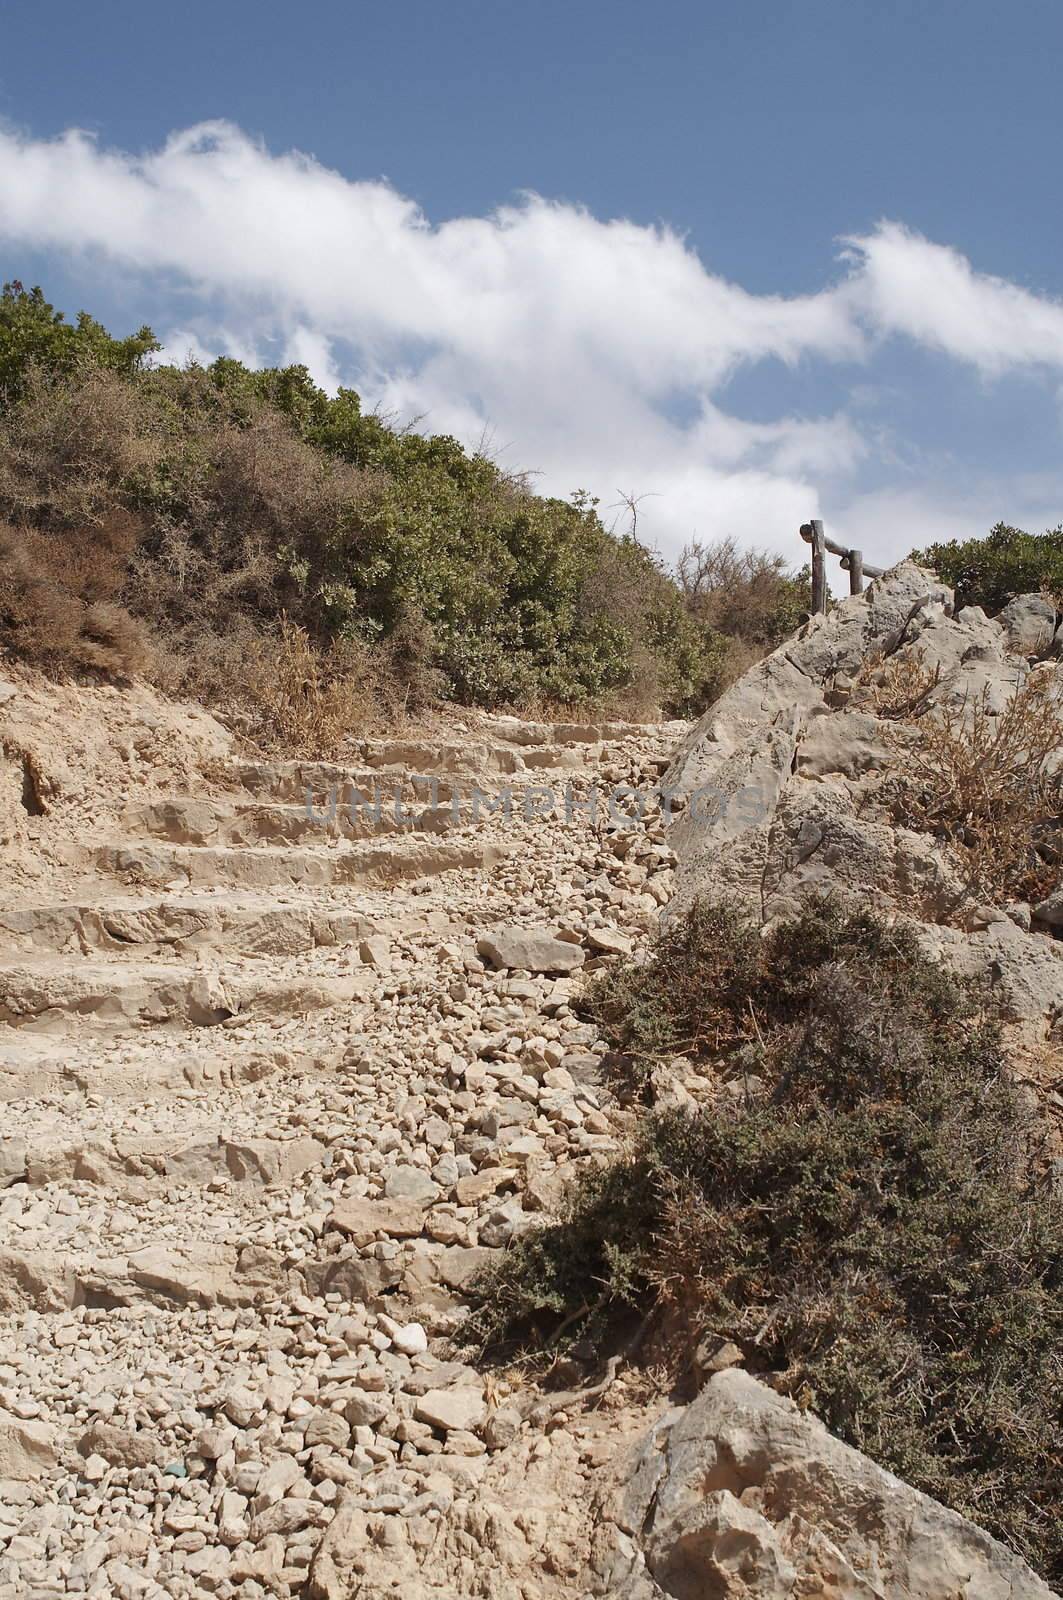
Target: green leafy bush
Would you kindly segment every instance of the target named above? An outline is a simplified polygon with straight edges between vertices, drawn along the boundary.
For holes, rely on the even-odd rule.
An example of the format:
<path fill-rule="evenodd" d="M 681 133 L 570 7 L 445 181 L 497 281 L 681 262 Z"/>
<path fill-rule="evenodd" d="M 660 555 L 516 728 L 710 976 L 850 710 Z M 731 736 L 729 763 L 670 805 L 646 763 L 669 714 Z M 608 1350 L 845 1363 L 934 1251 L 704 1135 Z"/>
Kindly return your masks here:
<path fill-rule="evenodd" d="M 139 370 L 145 358 L 160 347 L 149 327 L 142 327 L 137 333 L 122 340 L 113 339 L 100 324 L 83 311 L 72 325 L 46 301 L 40 287 L 28 291 L 16 280 L 5 284 L 0 292 L 0 407 L 11 405 L 20 397 L 30 370 L 39 366 L 54 374 L 70 374 L 80 369 L 105 368 L 131 375 Z"/>
<path fill-rule="evenodd" d="M 1036 536 L 1001 522 L 984 538 L 938 543 L 913 553 L 912 559 L 933 570 L 956 591 L 957 606 L 977 605 L 994 615 L 1018 594 L 1043 591 L 1051 595 L 1063 595 L 1063 524 Z"/>
<path fill-rule="evenodd" d="M 300 366 L 254 372 L 228 357 L 206 367 L 153 367 L 146 359 L 158 347 L 149 328 L 119 340 L 83 313 L 72 326 L 36 291 L 11 283 L 0 301 L 0 518 L 27 543 L 38 533 L 62 540 L 79 565 L 89 558 L 99 530 L 119 514 L 134 513 L 144 526 L 116 599 L 159 640 L 155 674 L 163 687 L 212 700 L 252 695 L 264 651 L 284 649 L 285 629 L 301 630 L 307 652 L 335 690 L 326 656 L 366 661 L 365 651 L 387 646 L 380 663 L 393 672 L 405 658 L 411 675 L 398 700 L 416 704 L 433 692 L 478 705 L 581 703 L 619 712 L 698 714 L 748 659 L 684 595 L 660 560 L 635 540 L 606 532 L 592 499 L 579 491 L 570 501 L 534 495 L 525 481 L 445 436 L 424 436 L 364 412 L 358 395 L 347 388 L 329 397 Z M 31 633 L 0 613 L 0 642 L 34 659 Z M 389 646 L 399 636 L 420 641 L 416 653 Z M 62 665 L 58 648 L 46 660 Z"/>
<path fill-rule="evenodd" d="M 647 967 L 628 966 L 596 1000 L 615 1045 L 644 1061 L 679 1049 L 743 1080 L 743 1093 L 722 1092 L 694 1113 L 647 1114 L 630 1152 L 583 1179 L 560 1220 L 520 1239 L 482 1285 L 469 1336 L 496 1347 L 542 1348 L 562 1326 L 567 1336 L 608 1338 L 611 1325 L 636 1313 L 660 1327 L 678 1370 L 706 1334 L 738 1344 L 751 1371 L 764 1373 L 816 1411 L 832 1430 L 921 1488 L 974 1518 L 1054 1576 L 1063 1571 L 1063 1541 L 1057 1515 L 1063 1484 L 1057 1429 L 1063 1384 L 1063 1209 L 1038 1178 L 1036 1134 L 1009 1080 L 997 1028 L 974 994 L 927 962 L 909 935 L 872 917 L 815 904 L 761 941 L 730 911 L 703 907 L 663 937 Z"/>

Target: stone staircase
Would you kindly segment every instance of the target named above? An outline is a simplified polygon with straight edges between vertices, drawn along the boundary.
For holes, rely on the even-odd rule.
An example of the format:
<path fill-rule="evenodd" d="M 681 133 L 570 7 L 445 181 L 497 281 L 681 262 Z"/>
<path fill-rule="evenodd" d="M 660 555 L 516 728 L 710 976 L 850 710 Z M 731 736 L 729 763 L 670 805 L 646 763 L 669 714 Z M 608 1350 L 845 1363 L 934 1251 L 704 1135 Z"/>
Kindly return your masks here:
<path fill-rule="evenodd" d="M 87 853 L 102 890 L 94 903 L 46 904 L 0 913 L 0 1023 L 12 1028 L 51 1031 L 70 1020 L 94 1026 L 220 1025 L 253 1006 L 257 1012 L 346 1002 L 358 991 L 355 979 L 305 985 L 287 977 L 271 983 L 253 968 L 243 976 L 225 969 L 227 959 L 260 964 L 358 945 L 377 932 L 377 922 L 355 907 L 308 891 L 345 887 L 389 889 L 459 870 L 489 870 L 506 856 L 506 842 L 484 840 L 482 828 L 456 824 L 445 810 L 406 811 L 417 790 L 399 757 L 415 757 L 426 774 L 479 785 L 522 760 L 516 750 L 380 744 L 370 754 L 378 764 L 368 772 L 304 763 L 241 763 L 219 775 L 232 786 L 225 796 L 164 795 L 134 804 L 122 815 L 123 838 L 92 844 Z M 357 819 L 356 799 L 371 806 L 375 787 L 389 780 L 400 805 Z M 263 795 L 301 796 L 302 804 L 259 798 Z M 208 953 L 223 964 L 206 969 Z M 460 836 L 442 841 L 443 830 Z"/>
<path fill-rule="evenodd" d="M 428 1354 L 377 1368 L 391 1337 L 373 1332 L 379 1317 L 413 1317 L 440 1338 L 461 1314 L 462 1286 L 494 1250 L 558 1201 L 566 1174 L 615 1147 L 625 1119 L 599 1081 L 601 1043 L 571 1007 L 580 977 L 494 966 L 477 948 L 498 927 L 558 930 L 588 966 L 644 938 L 669 890 L 669 855 L 657 822 L 622 833 L 612 819 L 471 811 L 472 788 L 494 797 L 503 786 L 653 784 L 675 741 L 676 727 L 537 725 L 496 718 L 489 738 L 367 741 L 349 765 L 233 760 L 211 768 L 200 789 L 138 796 L 112 830 L 85 839 L 64 894 L 0 912 L 0 1412 L 47 1435 L 43 1476 L 27 1470 L 19 1562 L 4 1557 L 6 1511 L 0 1513 L 0 1593 L 29 1594 L 83 1556 L 102 1528 L 146 1528 L 137 1598 L 205 1592 L 261 1559 L 262 1531 L 232 1534 L 233 1482 L 194 1463 L 220 1385 L 260 1371 L 289 1398 L 237 1427 L 246 1455 L 270 1472 L 289 1462 L 300 1483 L 351 1482 L 378 1499 L 402 1459 L 411 1498 L 423 1472 L 484 1450 L 481 1440 L 423 1423 L 391 1431 L 429 1382 L 477 1384 L 473 1370 Z M 100 1419 L 157 1445 L 160 1461 L 191 1462 L 187 1480 L 107 1463 L 86 1483 L 74 1447 Z M 323 1348 L 371 1386 L 399 1383 L 388 1418 L 347 1429 L 342 1418 L 353 1381 L 331 1390 L 316 1378 Z M 302 1593 L 314 1544 L 303 1527 L 265 1539 L 273 1561 L 262 1593 Z M 213 1485 L 230 1498 L 196 1521 L 206 1540 L 189 1540 L 169 1501 Z M 60 1492 L 74 1511 L 64 1534 L 37 1554 L 34 1516 Z M 323 1490 L 309 1530 L 319 1541 L 333 1504 Z M 172 1396 L 164 1412 L 143 1399 L 153 1385 Z M 329 1445 L 301 1439 L 311 1413 Z"/>

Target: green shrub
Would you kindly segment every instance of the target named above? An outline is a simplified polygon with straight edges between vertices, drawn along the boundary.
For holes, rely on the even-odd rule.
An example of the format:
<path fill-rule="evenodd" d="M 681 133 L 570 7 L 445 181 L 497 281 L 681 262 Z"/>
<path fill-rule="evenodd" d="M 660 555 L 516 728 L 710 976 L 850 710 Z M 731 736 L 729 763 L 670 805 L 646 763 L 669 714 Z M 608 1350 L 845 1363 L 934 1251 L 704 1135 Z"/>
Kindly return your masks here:
<path fill-rule="evenodd" d="M 1063 1571 L 1063 1540 L 1057 1516 L 1063 1485 L 1057 1426 L 1063 1391 L 1063 1210 L 1037 1178 L 1035 1133 L 1009 1079 L 996 1026 L 976 996 L 924 959 L 910 935 L 873 918 L 815 904 L 761 941 L 729 910 L 700 909 L 663 937 L 647 967 L 629 966 L 596 1001 L 613 1042 L 644 1060 L 678 1049 L 745 1078 L 746 1093 L 709 1100 L 695 1113 L 647 1114 L 630 1152 L 582 1180 L 559 1221 L 522 1238 L 482 1284 L 468 1336 L 498 1348 L 542 1349 L 561 1326 L 567 1338 L 610 1337 L 610 1326 L 635 1313 L 666 1331 L 678 1368 L 706 1334 L 738 1344 L 751 1371 L 769 1373 L 846 1440 L 1011 1543 L 1051 1577 Z"/>
<path fill-rule="evenodd" d="M 1016 595 L 1043 591 L 1051 595 L 1063 595 L 1063 524 L 1038 536 L 1000 522 L 983 538 L 938 543 L 913 553 L 912 559 L 933 570 L 956 591 L 957 606 L 977 605 L 992 615 L 1000 610 Z"/>
<path fill-rule="evenodd" d="M 160 639 L 157 672 L 165 688 L 204 697 L 247 697 L 240 664 L 282 647 L 286 629 L 301 629 L 315 661 L 329 675 L 322 652 L 352 660 L 412 629 L 427 646 L 418 680 L 457 700 L 485 706 L 587 704 L 609 711 L 697 715 L 748 661 L 708 618 L 689 606 L 663 563 L 634 539 L 605 531 L 592 498 L 578 491 L 570 501 L 534 495 L 525 481 L 445 436 L 423 436 L 366 413 L 353 390 L 326 395 L 301 366 L 253 372 L 231 358 L 182 369 L 144 365 L 156 345 L 149 329 L 119 341 L 85 315 L 69 326 L 40 293 L 9 284 L 0 307 L 0 515 L 17 538 L 61 531 L 73 549 L 116 513 L 135 512 L 145 527 L 129 563 L 120 601 Z M 390 648 L 380 660 L 390 668 L 399 657 Z"/>
<path fill-rule="evenodd" d="M 145 358 L 161 347 L 147 326 L 123 340 L 113 339 L 100 324 L 82 311 L 72 325 L 46 301 L 39 286 L 28 291 L 16 280 L 4 284 L 0 296 L 0 408 L 13 403 L 20 397 L 30 370 L 43 367 L 53 374 L 70 374 L 77 370 L 106 368 L 130 375 L 139 370 Z"/>
<path fill-rule="evenodd" d="M 604 969 L 587 991 L 582 1007 L 616 1048 L 620 1074 L 634 1087 L 646 1088 L 654 1066 L 676 1055 L 712 1055 L 748 1039 L 754 1026 L 750 1004 L 760 976 L 758 935 L 732 906 L 697 901 L 687 915 L 665 929 L 658 937 L 649 965 L 626 961 Z"/>

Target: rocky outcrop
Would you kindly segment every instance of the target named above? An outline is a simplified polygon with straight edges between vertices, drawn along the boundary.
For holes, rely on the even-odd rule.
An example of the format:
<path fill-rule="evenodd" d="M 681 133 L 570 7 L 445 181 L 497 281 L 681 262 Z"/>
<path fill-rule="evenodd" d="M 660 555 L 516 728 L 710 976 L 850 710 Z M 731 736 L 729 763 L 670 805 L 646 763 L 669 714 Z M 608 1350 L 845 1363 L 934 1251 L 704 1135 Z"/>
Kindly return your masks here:
<path fill-rule="evenodd" d="M 664 916 L 676 917 L 700 894 L 737 900 L 764 926 L 795 912 L 808 892 L 824 892 L 912 924 L 926 948 L 961 974 L 989 981 L 1006 1016 L 1040 1039 L 1063 1021 L 1063 916 L 1054 894 L 1034 905 L 982 906 L 965 897 L 955 859 L 930 835 L 897 826 L 888 801 L 890 787 L 923 737 L 917 722 L 886 716 L 874 690 L 894 680 L 924 686 L 926 705 L 961 723 L 976 705 L 991 718 L 1003 712 L 1033 670 L 1059 675 L 1056 609 L 1041 596 L 1019 597 L 995 620 L 974 607 L 955 613 L 951 594 L 932 574 L 904 563 L 859 596 L 844 601 L 743 676 L 690 731 L 661 782 L 679 815 L 668 837 L 677 855 L 676 892 Z M 1050 1591 L 1019 1557 L 972 1523 L 915 1490 L 830 1434 L 819 1421 L 738 1368 L 714 1374 L 691 1405 L 665 1413 L 617 1471 L 614 1491 L 605 1498 L 593 1562 L 598 1593 L 628 1600 L 783 1600 L 829 1595 L 835 1600 L 1048 1600 Z"/>
<path fill-rule="evenodd" d="M 643 1439 L 605 1510 L 595 1557 L 600 1594 L 627 1600 L 792 1600 L 814 1596 L 845 1600 L 1052 1600 L 1052 1593 L 1021 1559 L 967 1520 L 920 1493 L 833 1437 L 819 1421 L 739 1369 L 714 1375 L 691 1405 L 665 1414 Z"/>
<path fill-rule="evenodd" d="M 706 714 L 683 742 L 662 782 L 683 808 L 668 837 L 678 857 L 677 891 L 665 915 L 675 915 L 702 891 L 739 899 L 764 923 L 792 913 L 809 891 L 843 895 L 915 923 L 931 952 L 993 985 L 1011 1019 L 1052 1027 L 1063 1015 L 1063 944 L 1048 936 L 1058 924 L 1054 902 L 1001 909 L 969 902 L 954 859 L 931 835 L 898 826 L 881 797 L 920 736 L 917 726 L 875 715 L 868 703 L 876 674 L 889 664 L 908 664 L 930 684 L 926 703 L 959 720 L 977 703 L 992 715 L 1001 713 L 1037 663 L 1057 673 L 1056 614 L 1043 596 L 1020 596 L 995 620 L 974 606 L 955 613 L 951 592 L 927 571 L 904 562 L 858 596 L 846 599 L 745 674 Z"/>

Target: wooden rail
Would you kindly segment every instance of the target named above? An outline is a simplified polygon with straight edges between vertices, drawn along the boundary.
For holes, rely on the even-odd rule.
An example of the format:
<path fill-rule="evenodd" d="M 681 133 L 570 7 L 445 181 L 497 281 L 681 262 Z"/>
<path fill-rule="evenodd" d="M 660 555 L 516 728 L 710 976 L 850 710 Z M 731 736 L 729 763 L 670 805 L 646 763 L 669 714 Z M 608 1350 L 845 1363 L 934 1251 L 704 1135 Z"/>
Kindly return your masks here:
<path fill-rule="evenodd" d="M 803 540 L 811 545 L 812 561 L 812 597 L 811 610 L 813 615 L 825 612 L 827 592 L 825 556 L 828 552 L 839 557 L 842 569 L 849 572 L 851 595 L 862 594 L 864 576 L 873 578 L 882 576 L 885 569 L 864 562 L 862 552 L 845 546 L 825 536 L 821 519 L 801 525 L 799 532 Z"/>

